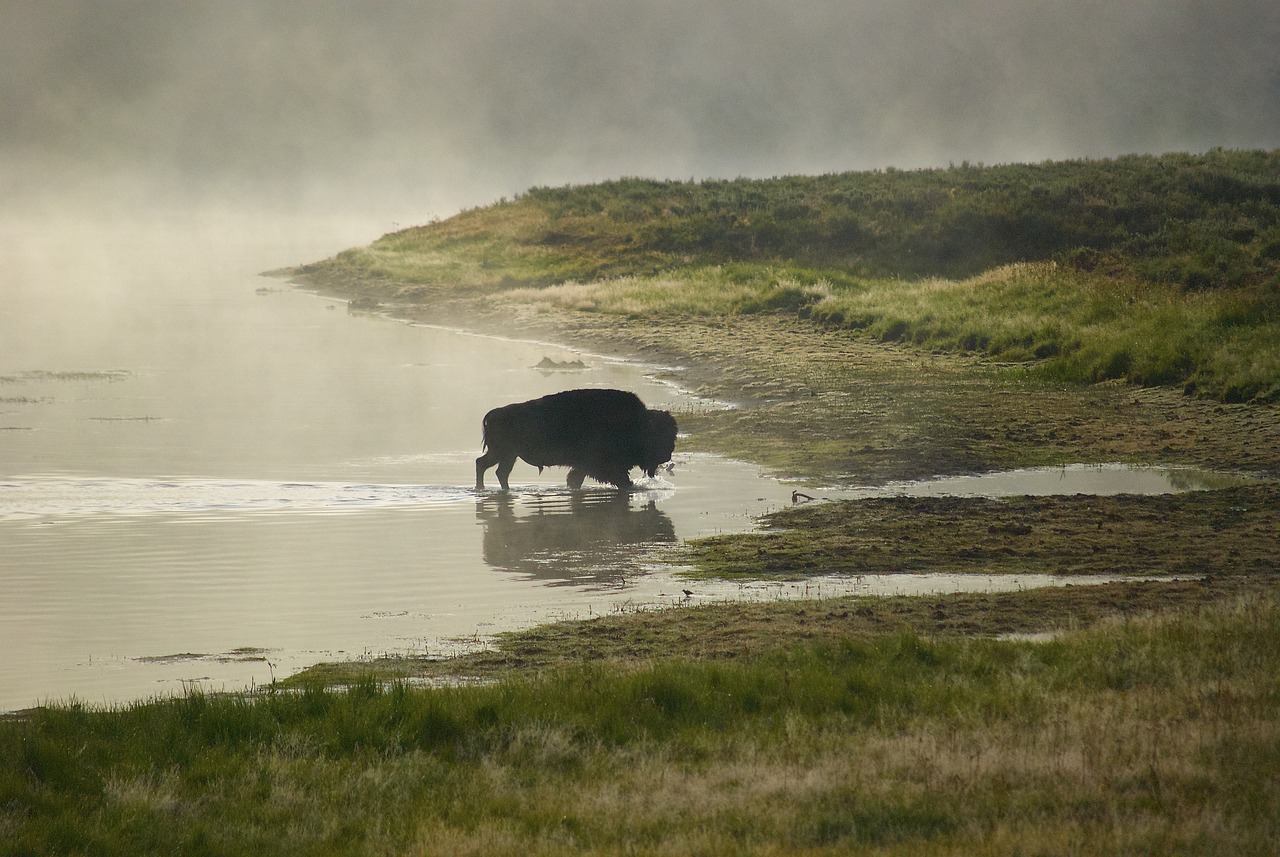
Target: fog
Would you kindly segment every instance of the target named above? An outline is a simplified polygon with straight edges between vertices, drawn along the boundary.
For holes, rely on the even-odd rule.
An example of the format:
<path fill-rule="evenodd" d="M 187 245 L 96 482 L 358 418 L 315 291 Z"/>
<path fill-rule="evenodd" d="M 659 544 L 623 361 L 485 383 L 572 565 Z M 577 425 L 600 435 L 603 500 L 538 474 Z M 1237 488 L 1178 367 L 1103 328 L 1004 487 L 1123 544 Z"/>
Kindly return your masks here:
<path fill-rule="evenodd" d="M 387 2 L 170 2 L 158 0 L 6 0 L 0 7 L 0 203 L 25 209 L 115 211 L 237 210 L 356 218 L 375 233 L 520 193 L 529 186 L 587 182 L 623 175 L 681 179 L 815 173 L 860 169 L 1109 156 L 1124 153 L 1280 147 L 1280 6 L 1272 0 L 1065 0 L 1059 3 L 1018 0 L 807 0 L 801 3 L 748 0 L 585 2 L 534 0 Z"/>

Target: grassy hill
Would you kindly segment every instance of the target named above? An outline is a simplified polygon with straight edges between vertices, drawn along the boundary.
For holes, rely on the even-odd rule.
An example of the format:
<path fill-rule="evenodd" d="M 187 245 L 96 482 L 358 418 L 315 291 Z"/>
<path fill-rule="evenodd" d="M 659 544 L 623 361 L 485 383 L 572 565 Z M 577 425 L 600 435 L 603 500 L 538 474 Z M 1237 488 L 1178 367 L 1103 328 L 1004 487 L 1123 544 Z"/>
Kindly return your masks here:
<path fill-rule="evenodd" d="M 1083 382 L 1120 379 L 1147 385 L 1172 385 L 1227 401 L 1276 401 L 1280 390 L 1280 152 L 1214 152 L 1201 155 L 1175 154 L 1023 165 L 872 172 L 756 180 L 685 182 L 626 179 L 585 186 L 532 189 L 518 198 L 396 233 L 302 270 L 318 280 L 358 282 L 384 300 L 427 302 L 443 292 L 475 295 L 516 290 L 514 297 L 576 309 L 649 317 L 784 312 L 851 329 L 874 339 L 1029 364 L 1050 379 Z"/>

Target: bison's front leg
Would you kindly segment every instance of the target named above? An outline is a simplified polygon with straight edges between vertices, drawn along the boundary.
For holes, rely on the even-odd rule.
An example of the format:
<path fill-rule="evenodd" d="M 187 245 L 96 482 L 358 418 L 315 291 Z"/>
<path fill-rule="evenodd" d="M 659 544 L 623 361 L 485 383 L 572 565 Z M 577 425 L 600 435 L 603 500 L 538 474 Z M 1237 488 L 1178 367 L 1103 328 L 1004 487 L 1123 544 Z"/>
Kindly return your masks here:
<path fill-rule="evenodd" d="M 515 464 L 515 456 L 508 459 L 501 460 L 498 465 L 495 472 L 502 488 L 504 491 L 509 490 L 508 478 Z"/>
<path fill-rule="evenodd" d="M 567 484 L 569 488 L 575 490 L 580 489 L 587 475 L 584 471 L 577 468 L 571 468 L 567 478 Z"/>
<path fill-rule="evenodd" d="M 593 474 L 593 477 L 600 481 L 613 485 L 621 491 L 629 491 L 634 487 L 632 481 L 629 476 L 629 468 L 620 466 L 603 468 L 599 473 Z"/>

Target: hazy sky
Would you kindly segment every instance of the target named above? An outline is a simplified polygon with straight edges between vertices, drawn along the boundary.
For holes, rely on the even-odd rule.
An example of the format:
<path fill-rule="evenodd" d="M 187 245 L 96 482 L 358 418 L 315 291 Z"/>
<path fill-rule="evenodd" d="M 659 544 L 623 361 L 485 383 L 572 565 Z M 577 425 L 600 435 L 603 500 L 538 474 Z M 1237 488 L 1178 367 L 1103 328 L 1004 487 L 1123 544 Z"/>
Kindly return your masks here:
<path fill-rule="evenodd" d="M 670 178 L 764 176 L 970 161 L 991 163 L 1176 150 L 1280 147 L 1280 2 L 1265 0 L 604 0 L 420 0 L 416 2 L 243 0 L 0 0 L 0 197 L 12 201 L 125 206 L 167 200 L 299 209 L 330 206 L 419 221 L 519 193 L 531 185 L 576 183 L 626 175 Z"/>

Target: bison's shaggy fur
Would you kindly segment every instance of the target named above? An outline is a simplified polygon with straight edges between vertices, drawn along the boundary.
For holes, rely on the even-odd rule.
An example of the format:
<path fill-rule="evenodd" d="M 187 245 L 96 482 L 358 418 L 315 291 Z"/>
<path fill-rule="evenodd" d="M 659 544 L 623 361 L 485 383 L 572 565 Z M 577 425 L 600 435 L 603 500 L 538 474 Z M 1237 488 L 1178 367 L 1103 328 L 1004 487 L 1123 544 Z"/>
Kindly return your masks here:
<path fill-rule="evenodd" d="M 503 489 L 508 489 L 508 478 L 517 457 L 541 469 L 548 466 L 569 466 L 567 484 L 578 489 L 586 477 L 624 489 L 632 487 L 629 471 L 637 466 L 652 478 L 658 467 L 672 458 L 678 427 L 670 412 L 648 409 L 634 393 L 608 389 L 577 389 L 500 407 L 487 413 L 482 424 L 485 453 L 476 460 L 476 489 L 483 489 L 484 471 L 497 464 L 496 474 Z"/>

